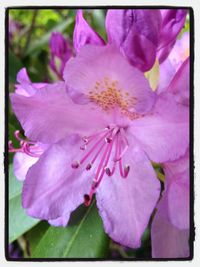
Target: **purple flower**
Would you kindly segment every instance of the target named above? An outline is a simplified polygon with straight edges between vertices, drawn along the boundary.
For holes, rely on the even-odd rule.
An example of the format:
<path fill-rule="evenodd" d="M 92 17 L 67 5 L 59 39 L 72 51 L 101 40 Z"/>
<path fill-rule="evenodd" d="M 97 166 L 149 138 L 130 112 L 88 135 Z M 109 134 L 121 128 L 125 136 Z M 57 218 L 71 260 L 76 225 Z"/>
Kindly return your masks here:
<path fill-rule="evenodd" d="M 152 256 L 155 258 L 172 258 L 189 257 L 189 182 L 189 148 L 183 156 L 174 161 L 163 162 L 163 166 L 165 175 L 165 189 L 162 195 L 162 197 L 157 207 L 157 212 L 153 220 L 151 232 L 152 246 Z M 186 59 L 178 70 L 169 86 L 165 91 L 165 93 L 170 93 L 178 104 L 188 109 L 189 105 L 189 59 Z M 185 122 L 189 120 L 188 113 L 185 118 Z"/>
<path fill-rule="evenodd" d="M 23 254 L 21 250 L 17 244 L 16 243 L 12 243 L 8 245 L 8 249 L 9 257 L 11 258 L 20 259 L 18 258 L 23 258 Z"/>
<path fill-rule="evenodd" d="M 150 69 L 153 65 L 155 61 L 156 57 L 156 49 L 158 45 L 159 39 L 159 34 L 161 26 L 161 15 L 159 10 L 134 10 L 128 9 L 130 10 L 108 10 L 106 18 L 106 29 L 108 36 L 108 42 L 116 45 L 129 60 L 133 65 L 137 67 L 144 72 Z"/>
<path fill-rule="evenodd" d="M 34 142 L 30 142 L 20 137 L 20 135 L 19 131 L 16 131 L 15 134 L 16 139 L 20 142 L 20 148 L 14 148 L 12 142 L 13 141 L 9 141 L 9 152 L 14 153 L 16 153 L 13 160 L 14 172 L 15 175 L 17 179 L 21 181 L 25 180 L 26 175 L 28 170 L 32 165 L 36 163 L 40 156 L 46 148 L 48 146 L 41 143 Z M 48 84 L 44 83 L 32 83 L 29 77 L 25 68 L 23 68 L 18 72 L 17 76 L 17 80 L 18 84 L 15 85 L 15 93 L 18 95 L 29 97 L 35 94 L 40 88 L 43 88 Z"/>
<path fill-rule="evenodd" d="M 164 74 L 165 73 L 167 73 L 162 69 L 163 72 L 160 78 L 160 83 L 158 89 L 158 94 L 159 94 L 165 91 L 170 92 L 173 96 L 175 100 L 181 104 L 188 106 L 189 106 L 189 62 L 189 56 L 178 69 L 176 73 L 173 77 L 169 85 L 166 86 L 169 82 L 169 76 L 163 81 L 162 78 Z M 164 85 L 162 87 L 162 80 L 165 86 Z"/>
<path fill-rule="evenodd" d="M 61 33 L 57 32 L 53 32 L 51 35 L 50 41 L 49 45 L 50 45 L 51 58 L 50 59 L 50 67 L 53 71 L 58 77 L 58 78 L 62 80 L 63 72 L 64 68 L 66 63 L 72 55 L 72 51 L 69 45 L 69 42 L 65 39 Z"/>
<path fill-rule="evenodd" d="M 161 162 L 175 160 L 184 154 L 188 146 L 188 123 L 185 119 L 188 109 L 175 101 L 170 93 L 164 93 L 156 97 L 150 88 L 148 82 L 141 71 L 132 66 L 128 62 L 113 45 L 103 46 L 85 45 L 76 56 L 67 62 L 63 76 L 65 81 L 46 86 L 36 91 L 34 95 L 28 96 L 16 94 L 11 94 L 11 100 L 14 111 L 25 131 L 25 135 L 32 141 L 47 144 L 48 148 L 42 153 L 38 160 L 28 171 L 23 188 L 22 202 L 29 215 L 38 218 L 47 220 L 52 224 L 58 226 L 66 226 L 71 212 L 75 209 L 84 201 L 86 205 L 90 204 L 93 196 L 96 192 L 97 207 L 103 220 L 105 230 L 113 240 L 129 247 L 140 247 L 141 237 L 147 225 L 160 193 L 160 185 L 150 161 Z"/>
<path fill-rule="evenodd" d="M 162 18 L 162 25 L 160 34 L 158 50 L 158 54 L 159 62 L 161 63 L 166 59 L 174 45 L 176 41 L 176 39 L 178 35 L 182 29 L 185 23 L 187 12 L 187 10 L 183 9 L 167 9 L 165 10 L 161 10 Z"/>
<path fill-rule="evenodd" d="M 189 152 L 187 151 L 185 155 L 181 158 L 173 162 L 168 162 L 164 164 L 164 169 L 166 181 L 165 182 L 165 191 L 163 192 L 163 196 L 157 208 L 157 212 L 153 221 L 152 226 L 152 231 L 151 235 L 152 243 L 152 256 L 155 258 L 182 258 L 189 257 Z"/>
<path fill-rule="evenodd" d="M 188 59 L 187 61 L 186 60 L 189 56 L 189 33 L 185 32 L 180 39 L 177 40 L 173 48 L 167 58 L 164 62 L 160 64 L 160 75 L 159 80 L 160 80 L 159 84 L 158 91 L 161 92 L 168 87 L 174 76 L 185 60 L 187 62 L 187 66 L 186 65 L 187 72 L 181 74 L 183 78 L 184 77 L 188 77 L 189 73 L 189 63 Z"/>
<path fill-rule="evenodd" d="M 100 45 L 104 45 L 105 43 L 103 39 L 91 28 L 84 18 L 82 10 L 78 10 L 76 14 L 76 19 L 74 31 L 73 36 L 73 45 L 76 52 L 79 52 L 81 47 L 87 44 Z"/>
<path fill-rule="evenodd" d="M 187 10 L 162 10 L 164 11 L 156 10 L 146 10 L 138 9 L 118 10 L 112 9 L 107 11 L 106 20 L 106 28 L 109 44 L 114 44 L 129 61 L 134 66 L 145 72 L 151 69 L 154 64 L 157 56 L 162 63 L 171 50 L 176 40 L 178 33 L 180 32 L 184 25 Z M 93 44 L 104 45 L 104 42 L 95 31 L 94 32 L 84 19 L 80 10 L 77 14 L 74 35 L 74 46 L 77 53 L 84 44 Z"/>

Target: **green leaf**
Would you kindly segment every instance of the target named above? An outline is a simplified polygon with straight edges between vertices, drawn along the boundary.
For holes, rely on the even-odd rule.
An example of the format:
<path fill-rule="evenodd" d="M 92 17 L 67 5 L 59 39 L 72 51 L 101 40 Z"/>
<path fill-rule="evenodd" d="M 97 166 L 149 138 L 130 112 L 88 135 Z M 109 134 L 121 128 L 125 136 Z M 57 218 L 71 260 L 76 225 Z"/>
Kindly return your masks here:
<path fill-rule="evenodd" d="M 38 243 L 45 233 L 49 228 L 50 226 L 47 221 L 42 221 L 39 223 L 25 234 L 26 238 L 26 240 L 28 240 L 30 256 L 31 256 L 33 252 L 38 244 Z"/>
<path fill-rule="evenodd" d="M 22 207 L 21 202 L 21 197 L 22 183 L 20 182 L 14 177 L 12 165 L 10 166 L 9 167 L 9 243 L 13 242 L 15 240 L 34 226 L 40 221 L 35 219 L 34 219 L 26 215 L 25 212 Z"/>
<path fill-rule="evenodd" d="M 35 258 L 103 258 L 107 256 L 109 241 L 107 236 L 104 231 L 101 219 L 98 214 L 97 210 L 94 201 L 88 209 L 82 206 L 74 213 L 71 220 L 69 224 L 66 228 L 56 227 L 50 227 L 45 233 L 33 253 L 32 257 Z"/>
<path fill-rule="evenodd" d="M 8 68 L 9 78 L 9 82 L 11 83 L 15 83 L 16 81 L 16 77 L 17 73 L 23 66 L 19 58 L 16 57 L 13 52 L 9 51 L 8 65 L 9 69 Z"/>
<path fill-rule="evenodd" d="M 70 18 L 67 20 L 62 22 L 52 29 L 47 33 L 40 39 L 36 41 L 35 41 L 30 45 L 25 54 L 27 56 L 33 53 L 38 50 L 42 47 L 47 44 L 50 38 L 52 32 L 56 31 L 61 32 L 63 32 L 66 28 L 67 27 L 74 21 L 72 20 L 74 19 Z"/>

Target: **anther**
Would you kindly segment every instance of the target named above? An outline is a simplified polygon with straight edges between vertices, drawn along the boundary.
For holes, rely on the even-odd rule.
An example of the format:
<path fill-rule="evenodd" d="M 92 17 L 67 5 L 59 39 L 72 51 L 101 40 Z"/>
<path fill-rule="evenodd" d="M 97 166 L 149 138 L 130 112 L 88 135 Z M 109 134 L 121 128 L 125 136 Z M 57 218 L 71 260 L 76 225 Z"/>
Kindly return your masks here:
<path fill-rule="evenodd" d="M 105 140 L 106 143 L 111 143 L 112 142 L 112 138 L 108 137 L 106 137 Z"/>
<path fill-rule="evenodd" d="M 83 137 L 82 139 L 86 144 L 88 142 L 88 138 L 87 137 Z"/>
<path fill-rule="evenodd" d="M 109 176 L 111 176 L 111 171 L 107 166 L 105 169 L 106 174 Z"/>
<path fill-rule="evenodd" d="M 86 170 L 90 170 L 92 168 L 92 164 L 90 163 L 86 166 Z"/>
<path fill-rule="evenodd" d="M 84 197 L 84 202 L 85 206 L 89 206 L 91 203 L 92 198 L 87 194 L 85 194 Z"/>
<path fill-rule="evenodd" d="M 124 176 L 127 177 L 129 173 L 130 169 L 130 166 L 129 165 L 125 165 L 124 170 Z"/>
<path fill-rule="evenodd" d="M 72 168 L 76 169 L 80 166 L 80 162 L 78 161 L 76 161 L 72 163 L 71 166 Z"/>
<path fill-rule="evenodd" d="M 13 148 L 13 142 L 10 140 L 9 139 L 8 146 L 9 148 Z"/>
<path fill-rule="evenodd" d="M 97 181 L 93 181 L 92 183 L 92 187 L 91 185 L 92 190 L 95 190 L 98 186 L 98 182 Z"/>
<path fill-rule="evenodd" d="M 82 150 L 86 150 L 87 146 L 85 145 L 81 145 L 83 146 L 80 146 L 81 151 Z"/>

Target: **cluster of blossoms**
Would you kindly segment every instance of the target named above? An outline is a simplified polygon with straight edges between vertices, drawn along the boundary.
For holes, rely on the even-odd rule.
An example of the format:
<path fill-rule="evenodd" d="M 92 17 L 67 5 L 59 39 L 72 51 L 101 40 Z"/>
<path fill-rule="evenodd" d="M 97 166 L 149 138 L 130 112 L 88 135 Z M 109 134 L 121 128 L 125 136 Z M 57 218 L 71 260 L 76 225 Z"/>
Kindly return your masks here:
<path fill-rule="evenodd" d="M 108 10 L 105 23 L 107 35 L 107 43 L 91 28 L 84 18 L 81 10 L 77 11 L 73 40 L 74 56 L 61 35 L 55 32 L 51 39 L 51 67 L 61 80 L 53 84 L 31 82 L 24 68 L 18 73 L 16 89 L 10 96 L 13 109 L 25 132 L 26 139 L 20 137 L 20 133 L 16 131 L 16 138 L 20 141 L 21 147 L 16 149 L 10 142 L 9 147 L 10 152 L 17 152 L 14 158 L 14 171 L 17 178 L 23 181 L 22 205 L 29 216 L 46 220 L 53 226 L 66 226 L 72 212 L 83 202 L 89 206 L 95 193 L 98 209 L 103 221 L 105 231 L 115 241 L 127 247 L 138 248 L 141 244 L 141 237 L 149 222 L 152 212 L 156 209 L 151 228 L 152 257 L 189 257 L 189 249 L 189 127 L 189 37 L 186 33 L 177 42 L 177 37 L 185 23 L 187 10 Z M 151 162 L 162 164 L 165 176 L 165 188 L 161 195 L 160 183 Z M 154 92 L 146 76 L 146 71 L 151 78 L 155 64 L 159 65 L 159 74 Z M 56 69 L 54 62 L 55 57 L 60 58 L 60 70 Z"/>

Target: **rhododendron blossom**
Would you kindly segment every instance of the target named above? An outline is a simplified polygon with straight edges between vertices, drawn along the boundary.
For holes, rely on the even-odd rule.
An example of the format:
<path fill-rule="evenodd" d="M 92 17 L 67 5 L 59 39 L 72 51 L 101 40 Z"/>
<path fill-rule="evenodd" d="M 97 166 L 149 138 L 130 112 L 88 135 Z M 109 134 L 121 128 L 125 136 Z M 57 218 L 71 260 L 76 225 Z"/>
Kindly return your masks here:
<path fill-rule="evenodd" d="M 51 35 L 50 42 L 49 40 L 50 52 L 50 60 L 49 64 L 52 71 L 56 74 L 59 79 L 62 79 L 63 73 L 64 68 L 66 63 L 72 55 L 72 51 L 70 47 L 69 41 L 65 39 L 63 35 L 61 33 L 57 32 L 53 32 Z"/>
<path fill-rule="evenodd" d="M 157 96 L 151 89 L 147 80 L 142 72 L 130 64 L 114 45 L 99 46 L 93 45 L 84 45 L 74 59 L 72 57 L 66 64 L 63 76 L 64 81 L 52 84 L 47 84 L 30 95 L 21 95 L 16 92 L 11 95 L 12 107 L 25 132 L 25 136 L 36 146 L 40 144 L 46 145 L 37 161 L 28 171 L 23 186 L 22 203 L 28 214 L 34 217 L 47 220 L 54 226 L 66 226 L 68 222 L 71 212 L 84 202 L 86 206 L 90 204 L 95 193 L 96 195 L 97 207 L 102 218 L 105 230 L 113 240 L 126 246 L 135 248 L 140 246 L 142 234 L 147 226 L 151 215 L 160 195 L 160 183 L 151 164 L 151 160 L 158 163 L 176 160 L 185 153 L 188 146 L 188 109 L 173 98 L 171 92 L 166 92 Z"/>
<path fill-rule="evenodd" d="M 164 165 L 164 171 L 166 176 L 165 189 L 163 193 L 163 197 L 160 202 L 158 206 L 158 210 L 153 221 L 152 226 L 152 231 L 151 235 L 152 241 L 152 256 L 156 258 L 172 258 L 189 257 L 189 185 L 190 187 L 189 178 L 189 152 L 187 151 L 185 155 L 179 159 L 173 162 L 166 162 Z"/>
<path fill-rule="evenodd" d="M 170 9 L 163 10 L 141 9 L 129 9 L 125 10 L 119 9 L 108 9 L 106 16 L 105 25 L 107 34 L 108 44 L 114 44 L 119 50 L 129 61 L 132 65 L 144 72 L 150 70 L 154 64 L 157 57 L 161 63 L 167 58 L 175 43 L 177 37 L 184 25 L 187 13 L 187 10 L 179 9 L 170 10 Z M 80 48 L 86 44 L 105 45 L 105 41 L 91 28 L 84 18 L 81 10 L 77 10 L 76 21 L 73 38 L 75 51 L 79 52 Z"/>

